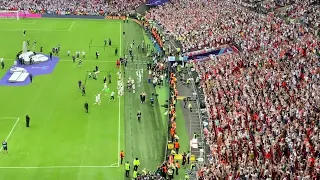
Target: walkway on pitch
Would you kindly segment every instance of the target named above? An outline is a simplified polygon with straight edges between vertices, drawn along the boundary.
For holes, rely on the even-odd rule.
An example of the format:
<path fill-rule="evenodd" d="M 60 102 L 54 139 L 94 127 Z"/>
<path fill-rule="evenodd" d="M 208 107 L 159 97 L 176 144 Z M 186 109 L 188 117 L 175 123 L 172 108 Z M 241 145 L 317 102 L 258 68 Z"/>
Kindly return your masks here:
<path fill-rule="evenodd" d="M 127 82 L 128 76 L 135 80 L 136 89 L 136 93 L 125 91 L 124 100 L 125 105 L 124 109 L 125 129 L 125 160 L 131 163 L 135 157 L 140 158 L 140 162 L 139 173 L 145 168 L 152 171 L 156 169 L 160 165 L 163 160 L 163 150 L 165 146 L 164 138 L 162 137 L 163 131 L 163 125 L 160 118 L 160 112 L 158 106 L 152 107 L 148 104 L 151 93 L 154 92 L 152 85 L 148 83 L 147 78 L 148 74 L 146 70 L 145 55 L 141 54 L 135 57 L 144 57 L 139 59 L 135 58 L 133 62 L 129 61 L 127 67 L 125 75 L 125 83 Z M 126 33 L 124 40 L 124 54 L 128 54 L 127 49 L 128 46 L 134 39 L 136 43 L 140 43 L 144 40 L 142 30 L 140 26 L 133 22 L 129 22 L 129 24 L 125 23 L 123 29 Z M 145 92 L 147 95 L 147 103 L 141 105 L 139 96 L 141 92 Z M 137 111 L 142 111 L 142 116 L 141 123 L 138 122 L 136 117 Z M 134 48 L 134 54 L 139 54 L 135 50 Z M 140 31 L 142 33 L 136 33 Z"/>

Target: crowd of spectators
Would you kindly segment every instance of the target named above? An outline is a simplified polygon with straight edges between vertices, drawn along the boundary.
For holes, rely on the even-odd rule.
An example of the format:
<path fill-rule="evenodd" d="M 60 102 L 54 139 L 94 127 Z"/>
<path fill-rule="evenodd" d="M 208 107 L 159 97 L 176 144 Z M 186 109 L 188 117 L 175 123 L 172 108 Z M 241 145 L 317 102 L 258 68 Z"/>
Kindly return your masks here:
<path fill-rule="evenodd" d="M 171 0 L 171 2 L 159 7 L 151 9 L 146 16 L 147 19 L 156 21 L 166 32 L 176 37 L 181 43 L 184 51 L 188 51 L 192 50 L 201 49 L 205 47 L 216 47 L 222 44 L 227 43 L 231 41 L 232 34 L 228 30 L 229 27 L 219 26 L 220 22 L 216 20 L 219 20 L 217 9 L 219 9 L 214 1 L 210 1 L 196 0 L 193 1 L 189 0 L 185 1 L 179 0 Z"/>
<path fill-rule="evenodd" d="M 320 24 L 320 1 L 315 0 L 305 1 L 300 0 L 295 3 L 290 5 L 286 7 L 281 11 L 279 11 L 279 15 L 284 16 L 282 17 L 287 17 L 293 20 L 298 20 L 309 26 L 313 26 L 317 28 L 319 28 Z"/>
<path fill-rule="evenodd" d="M 237 6 L 243 1 L 239 0 L 231 0 L 219 2 L 215 0 L 193 0 L 195 1 L 187 0 L 172 0 L 171 2 L 159 7 L 151 9 L 146 16 L 147 20 L 152 20 L 158 23 L 163 28 L 165 32 L 175 36 L 177 40 L 180 40 L 184 52 L 187 52 L 204 48 L 205 47 L 218 47 L 223 44 L 233 42 L 235 38 L 244 33 L 242 30 L 246 31 L 245 27 L 251 19 L 258 22 L 261 19 L 266 22 L 270 19 L 263 17 L 264 15 L 254 13 L 250 11 L 243 11 L 244 7 Z M 285 1 L 268 1 L 263 4 L 267 8 L 283 7 L 294 3 L 300 2 L 306 4 L 310 4 L 313 0 L 302 1 L 300 0 L 290 0 Z M 319 7 L 317 6 L 307 7 L 308 11 L 308 22 L 310 23 L 315 22 L 316 24 L 319 16 Z M 259 26 L 259 22 L 258 24 L 254 26 Z M 265 5 L 269 4 L 268 7 Z"/>
<path fill-rule="evenodd" d="M 219 27 L 226 27 L 234 40 L 243 50 L 242 52 L 222 55 L 206 61 L 194 61 L 194 66 L 201 79 L 200 84 L 206 95 L 205 103 L 210 115 L 210 122 L 204 132 L 210 149 L 209 163 L 198 172 L 203 179 L 279 179 L 283 180 L 296 179 L 320 179 L 320 128 L 320 75 L 319 50 L 320 42 L 316 35 L 315 26 L 310 27 L 294 21 L 288 22 L 278 17 L 273 13 L 265 15 L 250 11 L 227 0 L 206 2 L 213 5 L 211 10 L 220 21 Z M 311 1 L 302 1 L 307 4 Z"/>
<path fill-rule="evenodd" d="M 86 0 L 27 0 L 23 1 L 17 0 L 0 0 L 0 9 L 5 10 L 27 10 L 33 13 L 41 13 L 71 15 L 99 15 L 114 14 L 112 15 L 125 14 L 130 13 L 140 5 L 146 2 L 143 0 Z"/>

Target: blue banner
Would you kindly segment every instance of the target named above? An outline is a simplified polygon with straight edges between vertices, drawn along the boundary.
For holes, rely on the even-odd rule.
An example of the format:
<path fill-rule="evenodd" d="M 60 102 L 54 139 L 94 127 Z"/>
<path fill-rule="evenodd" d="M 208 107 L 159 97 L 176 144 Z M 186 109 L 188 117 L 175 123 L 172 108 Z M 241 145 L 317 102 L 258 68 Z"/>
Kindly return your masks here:
<path fill-rule="evenodd" d="M 162 5 L 170 0 L 149 0 L 147 4 L 149 6 L 157 6 Z"/>

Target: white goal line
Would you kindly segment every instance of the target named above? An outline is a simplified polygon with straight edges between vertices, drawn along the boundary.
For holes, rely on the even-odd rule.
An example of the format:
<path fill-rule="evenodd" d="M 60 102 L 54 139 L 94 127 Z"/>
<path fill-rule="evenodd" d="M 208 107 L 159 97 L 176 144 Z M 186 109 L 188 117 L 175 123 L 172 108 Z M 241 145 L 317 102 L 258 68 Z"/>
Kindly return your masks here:
<path fill-rule="evenodd" d="M 59 30 L 45 29 L 25 29 L 27 31 L 37 31 L 52 32 L 70 32 L 70 30 Z M 0 31 L 10 32 L 21 31 L 21 33 L 24 29 L 0 29 Z"/>
<path fill-rule="evenodd" d="M 22 167 L 24 166 L 11 167 L 9 166 L 5 167 L 1 167 L 0 165 L 0 169 L 63 169 L 70 168 L 68 169 L 73 168 L 119 168 L 120 166 L 116 163 L 113 164 L 115 165 L 105 166 L 28 166 Z"/>
<path fill-rule="evenodd" d="M 87 62 L 91 62 L 94 63 L 92 62 L 105 63 L 116 63 L 116 61 L 110 61 L 96 60 L 92 59 L 88 60 L 86 59 L 82 59 L 83 63 Z M 73 63 L 73 60 L 69 59 L 71 60 L 60 60 L 57 62 L 69 62 Z M 13 61 L 17 59 L 5 59 L 4 57 L 4 61 Z M 41 64 L 42 63 L 38 64 L 41 65 Z"/>
<path fill-rule="evenodd" d="M 29 25 L 36 24 L 37 21 L 28 22 L 14 21 L 1 21 L 1 17 L 0 19 L 0 24 L 10 24 L 14 23 L 15 25 L 15 23 L 25 25 Z"/>

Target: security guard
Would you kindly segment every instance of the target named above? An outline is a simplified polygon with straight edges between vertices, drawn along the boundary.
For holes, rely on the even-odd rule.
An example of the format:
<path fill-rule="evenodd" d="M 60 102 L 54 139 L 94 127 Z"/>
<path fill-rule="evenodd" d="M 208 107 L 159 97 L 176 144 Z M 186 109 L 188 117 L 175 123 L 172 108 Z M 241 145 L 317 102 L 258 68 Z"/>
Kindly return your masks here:
<path fill-rule="evenodd" d="M 137 171 L 134 170 L 133 173 L 133 179 L 136 180 L 138 175 Z"/>
<path fill-rule="evenodd" d="M 125 165 L 125 169 L 126 177 L 129 177 L 130 167 L 130 166 L 129 162 L 126 162 Z"/>
<path fill-rule="evenodd" d="M 140 164 L 140 162 L 138 158 L 137 158 L 133 161 L 134 171 L 138 171 L 138 168 Z"/>

